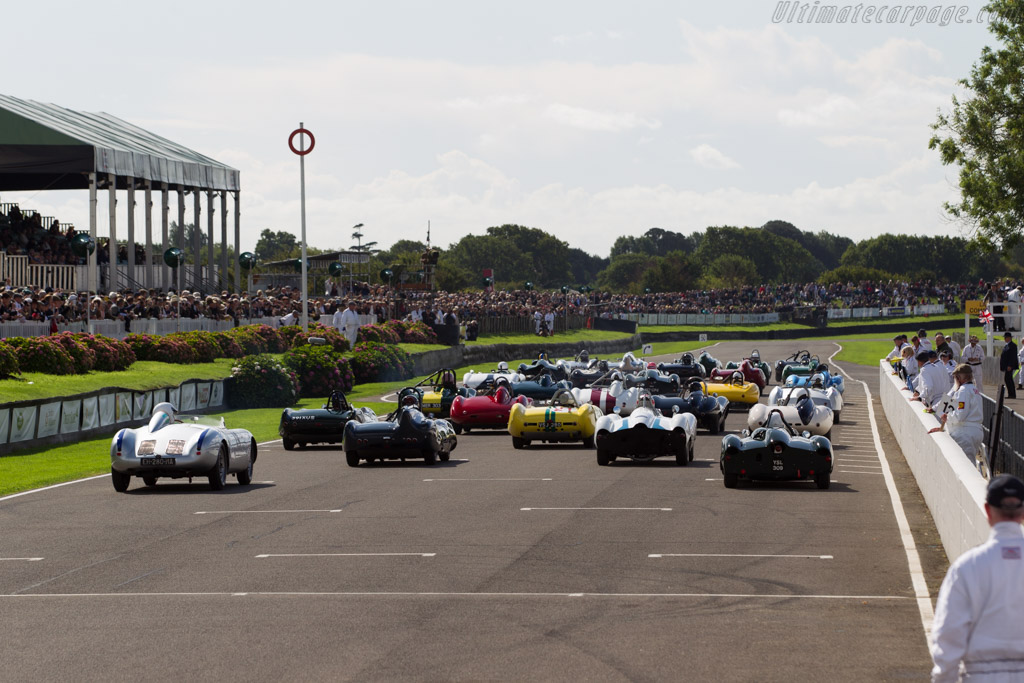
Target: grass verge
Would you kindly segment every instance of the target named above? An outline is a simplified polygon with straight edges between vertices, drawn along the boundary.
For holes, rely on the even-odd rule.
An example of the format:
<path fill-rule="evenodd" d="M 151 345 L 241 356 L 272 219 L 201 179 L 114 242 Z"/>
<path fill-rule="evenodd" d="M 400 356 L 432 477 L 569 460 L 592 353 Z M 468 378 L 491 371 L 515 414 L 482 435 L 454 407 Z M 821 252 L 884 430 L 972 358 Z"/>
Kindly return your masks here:
<path fill-rule="evenodd" d="M 925 316 L 890 318 L 836 320 L 829 323 L 829 328 L 847 329 L 869 324 L 891 323 L 903 325 L 909 330 L 916 330 L 923 327 L 933 332 L 942 327 L 952 330 L 959 329 L 963 322 L 963 315 L 955 316 Z M 711 325 L 639 326 L 638 331 L 642 333 L 673 332 L 759 332 L 781 330 L 812 330 L 817 328 L 795 323 L 767 323 L 752 325 Z M 973 324 L 977 325 L 976 319 Z"/>

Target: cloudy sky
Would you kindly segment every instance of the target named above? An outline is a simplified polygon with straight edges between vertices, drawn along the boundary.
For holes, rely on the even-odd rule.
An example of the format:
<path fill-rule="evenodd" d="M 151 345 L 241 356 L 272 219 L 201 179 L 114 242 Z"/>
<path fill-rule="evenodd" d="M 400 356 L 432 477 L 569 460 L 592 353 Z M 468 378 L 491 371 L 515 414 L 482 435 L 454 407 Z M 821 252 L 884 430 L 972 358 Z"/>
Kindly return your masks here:
<path fill-rule="evenodd" d="M 289 132 L 302 120 L 318 139 L 306 165 L 308 242 L 322 248 L 348 248 L 353 223 L 385 247 L 400 238 L 423 239 L 430 220 L 433 241 L 442 247 L 494 224 L 517 223 L 541 228 L 590 253 L 605 256 L 617 235 L 641 233 L 653 226 L 687 233 L 713 225 L 760 225 L 771 219 L 785 219 L 803 229 L 831 231 L 859 239 L 883 232 L 960 233 L 943 215 L 941 203 L 956 196 L 956 171 L 942 166 L 926 145 L 938 107 L 947 110 L 958 79 L 965 76 L 991 36 L 977 18 L 982 2 L 959 6 L 961 22 L 940 26 L 946 14 L 907 11 L 855 23 L 774 21 L 791 9 L 778 2 L 536 2 L 349 0 L 300 3 L 187 1 L 172 4 L 113 1 L 106 3 L 10 3 L 4 10 L 5 33 L 0 93 L 80 110 L 109 112 L 241 170 L 244 249 L 253 247 L 261 229 L 299 231 L 299 167 L 286 145 Z M 0 196 L 88 228 L 86 196 L 81 192 L 41 192 Z"/>

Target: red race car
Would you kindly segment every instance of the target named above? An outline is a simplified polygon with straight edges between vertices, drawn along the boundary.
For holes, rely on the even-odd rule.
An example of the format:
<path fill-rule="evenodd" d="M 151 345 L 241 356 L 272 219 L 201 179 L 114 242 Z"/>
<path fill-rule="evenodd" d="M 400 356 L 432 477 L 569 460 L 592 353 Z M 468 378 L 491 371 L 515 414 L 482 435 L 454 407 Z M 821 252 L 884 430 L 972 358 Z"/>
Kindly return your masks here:
<path fill-rule="evenodd" d="M 457 396 L 453 400 L 449 419 L 458 435 L 464 430 L 468 433 L 472 428 L 491 429 L 507 429 L 509 414 L 513 405 L 518 403 L 530 408 L 534 400 L 525 396 L 513 397 L 507 386 L 501 384 L 491 393 L 469 397 Z"/>
<path fill-rule="evenodd" d="M 713 381 L 721 381 L 729 379 L 734 372 L 741 372 L 745 381 L 758 385 L 759 391 L 763 391 L 767 383 L 766 377 L 761 369 L 753 365 L 749 359 L 745 359 L 740 363 L 738 368 L 728 369 L 713 369 L 708 380 Z"/>

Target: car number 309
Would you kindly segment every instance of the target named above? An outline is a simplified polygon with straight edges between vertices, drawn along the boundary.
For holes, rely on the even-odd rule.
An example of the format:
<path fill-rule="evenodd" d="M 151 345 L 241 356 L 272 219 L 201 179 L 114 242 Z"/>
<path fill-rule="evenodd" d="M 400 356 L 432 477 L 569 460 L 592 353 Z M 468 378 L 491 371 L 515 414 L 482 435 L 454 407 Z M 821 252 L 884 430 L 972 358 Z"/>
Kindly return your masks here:
<path fill-rule="evenodd" d="M 772 466 L 773 471 L 782 471 L 784 468 L 783 460 L 775 459 L 773 461 L 773 468 Z"/>

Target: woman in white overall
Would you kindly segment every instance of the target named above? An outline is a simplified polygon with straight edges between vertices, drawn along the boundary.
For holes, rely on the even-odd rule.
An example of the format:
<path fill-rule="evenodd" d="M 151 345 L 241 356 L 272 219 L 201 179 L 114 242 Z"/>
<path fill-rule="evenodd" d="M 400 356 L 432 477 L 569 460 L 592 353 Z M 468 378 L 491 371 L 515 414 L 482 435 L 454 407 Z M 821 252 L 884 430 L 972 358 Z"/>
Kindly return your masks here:
<path fill-rule="evenodd" d="M 982 398 L 973 382 L 973 372 L 971 366 L 961 363 L 953 373 L 954 387 L 949 393 L 950 399 L 948 406 L 941 417 L 942 427 L 932 429 L 930 432 L 941 431 L 944 427 L 949 434 L 971 459 L 975 458 L 980 451 L 984 439 Z"/>

